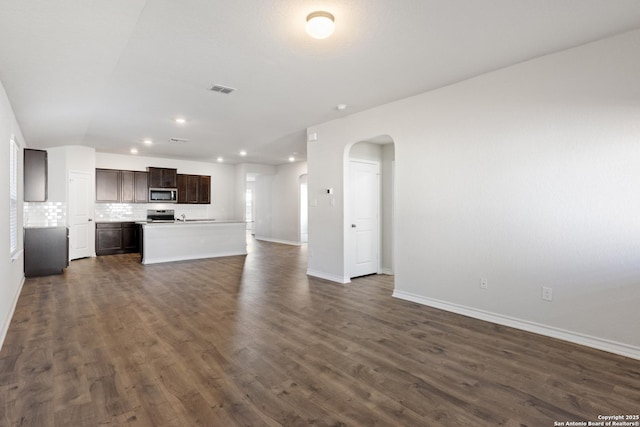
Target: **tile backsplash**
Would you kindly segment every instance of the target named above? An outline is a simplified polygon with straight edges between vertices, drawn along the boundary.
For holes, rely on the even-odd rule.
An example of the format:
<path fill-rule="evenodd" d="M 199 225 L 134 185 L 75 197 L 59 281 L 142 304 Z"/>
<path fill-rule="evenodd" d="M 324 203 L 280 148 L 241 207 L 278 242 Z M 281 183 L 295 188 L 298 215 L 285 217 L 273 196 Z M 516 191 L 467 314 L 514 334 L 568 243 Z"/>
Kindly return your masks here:
<path fill-rule="evenodd" d="M 23 222 L 25 227 L 48 227 L 67 226 L 67 207 L 65 202 L 25 202 L 23 206 Z"/>
<path fill-rule="evenodd" d="M 194 205 L 154 203 L 144 204 L 122 203 L 95 203 L 95 222 L 106 221 L 142 221 L 146 220 L 147 214 L 147 209 L 174 209 L 176 218 L 181 216 L 179 215 L 185 214 L 187 218 L 194 219 L 208 219 L 208 205 Z"/>
<path fill-rule="evenodd" d="M 119 203 L 95 203 L 94 218 L 95 222 L 106 221 L 142 221 L 146 220 L 147 214 L 147 209 L 173 209 L 177 218 L 184 214 L 190 219 L 211 219 L 208 215 L 208 205 L 160 204 L 161 203 L 145 204 Z M 25 202 L 23 206 L 23 221 L 25 227 L 44 227 L 67 226 L 67 204 L 64 202 Z"/>

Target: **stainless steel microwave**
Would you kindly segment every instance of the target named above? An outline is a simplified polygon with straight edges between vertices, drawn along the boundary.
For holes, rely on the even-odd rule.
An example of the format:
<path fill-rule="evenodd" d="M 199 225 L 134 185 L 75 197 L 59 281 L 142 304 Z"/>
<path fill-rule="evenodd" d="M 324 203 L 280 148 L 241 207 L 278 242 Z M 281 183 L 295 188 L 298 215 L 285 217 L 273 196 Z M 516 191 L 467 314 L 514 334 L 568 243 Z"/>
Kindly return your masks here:
<path fill-rule="evenodd" d="M 149 202 L 172 203 L 177 203 L 177 189 L 173 188 L 149 188 Z"/>

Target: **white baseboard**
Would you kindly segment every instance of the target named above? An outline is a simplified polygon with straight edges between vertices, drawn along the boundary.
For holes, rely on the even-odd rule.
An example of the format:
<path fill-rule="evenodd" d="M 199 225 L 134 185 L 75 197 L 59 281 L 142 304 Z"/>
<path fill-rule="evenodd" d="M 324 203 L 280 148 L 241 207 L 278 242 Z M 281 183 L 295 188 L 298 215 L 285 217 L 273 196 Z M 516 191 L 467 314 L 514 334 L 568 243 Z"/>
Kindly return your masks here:
<path fill-rule="evenodd" d="M 380 274 L 389 275 L 394 275 L 394 273 L 392 269 L 388 268 L 381 268 L 380 273 Z"/>
<path fill-rule="evenodd" d="M 455 304 L 402 291 L 394 291 L 393 297 L 440 309 L 458 314 L 542 335 L 609 352 L 631 358 L 640 360 L 640 347 L 630 345 L 587 335 L 512 317 L 481 310 L 466 306 Z"/>
<path fill-rule="evenodd" d="M 2 325 L 2 329 L 0 331 L 0 350 L 2 349 L 10 324 L 14 314 L 21 291 L 25 282 L 25 277 L 23 276 L 21 280 L 20 284 L 15 295 L 13 299 L 11 308 L 7 316 Z"/>
<path fill-rule="evenodd" d="M 310 269 L 307 269 L 307 275 L 343 284 L 350 283 L 351 281 L 349 277 L 343 277 L 314 270 Z"/>
<path fill-rule="evenodd" d="M 290 245 L 299 246 L 302 244 L 299 242 L 292 241 L 286 240 L 276 239 L 259 236 L 255 235 L 254 238 L 257 240 L 265 241 L 270 242 L 283 244 Z"/>

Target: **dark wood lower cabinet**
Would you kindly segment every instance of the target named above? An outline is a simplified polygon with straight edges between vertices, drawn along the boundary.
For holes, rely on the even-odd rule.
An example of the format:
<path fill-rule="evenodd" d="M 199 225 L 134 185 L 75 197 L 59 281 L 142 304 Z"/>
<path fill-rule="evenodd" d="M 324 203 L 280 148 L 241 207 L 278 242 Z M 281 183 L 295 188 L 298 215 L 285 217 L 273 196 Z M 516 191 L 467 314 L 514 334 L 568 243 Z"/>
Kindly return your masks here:
<path fill-rule="evenodd" d="M 127 253 L 136 253 L 140 252 L 139 240 L 140 229 L 140 225 L 132 222 L 114 222 L 102 223 L 98 222 L 96 225 L 96 256 Z"/>
<path fill-rule="evenodd" d="M 137 224 L 133 223 L 122 223 L 122 248 L 128 253 L 134 253 L 139 252 L 139 235 L 141 226 Z"/>
<path fill-rule="evenodd" d="M 35 227 L 35 228 L 24 228 L 24 265 L 25 277 L 31 277 L 44 276 L 56 274 L 61 274 L 68 265 L 68 229 L 65 227 Z"/>

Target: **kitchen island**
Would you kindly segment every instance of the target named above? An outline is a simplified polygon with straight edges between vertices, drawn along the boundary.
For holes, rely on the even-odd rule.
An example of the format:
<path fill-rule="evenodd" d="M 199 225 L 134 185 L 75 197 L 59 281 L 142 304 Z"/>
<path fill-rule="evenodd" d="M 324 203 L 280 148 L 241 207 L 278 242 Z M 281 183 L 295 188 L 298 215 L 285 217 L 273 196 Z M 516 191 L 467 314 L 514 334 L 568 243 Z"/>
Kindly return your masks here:
<path fill-rule="evenodd" d="M 142 264 L 148 264 L 197 259 L 238 255 L 246 255 L 246 222 L 234 220 L 188 220 L 164 223 L 160 222 L 140 222 L 142 229 Z"/>

